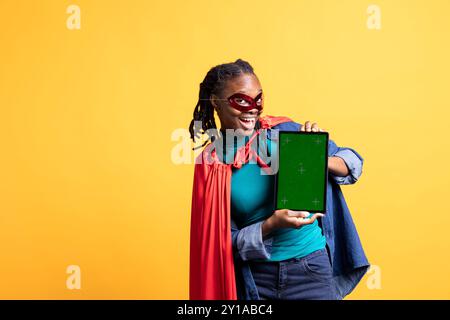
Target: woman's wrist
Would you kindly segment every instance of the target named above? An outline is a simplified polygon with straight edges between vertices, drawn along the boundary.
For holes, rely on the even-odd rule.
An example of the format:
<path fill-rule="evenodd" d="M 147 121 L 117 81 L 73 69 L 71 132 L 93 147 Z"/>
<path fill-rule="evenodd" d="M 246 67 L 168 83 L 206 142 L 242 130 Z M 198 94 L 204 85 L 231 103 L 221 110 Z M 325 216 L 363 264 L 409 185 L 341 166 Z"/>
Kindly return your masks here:
<path fill-rule="evenodd" d="M 349 170 L 347 165 L 343 159 L 337 156 L 330 156 L 332 157 L 328 157 L 328 168 L 330 172 L 331 173 L 338 176 L 346 176 L 349 174 Z"/>
<path fill-rule="evenodd" d="M 262 236 L 264 237 L 271 233 L 272 232 L 274 228 L 273 224 L 273 220 L 272 217 L 268 217 L 263 223 L 261 227 L 262 231 Z"/>

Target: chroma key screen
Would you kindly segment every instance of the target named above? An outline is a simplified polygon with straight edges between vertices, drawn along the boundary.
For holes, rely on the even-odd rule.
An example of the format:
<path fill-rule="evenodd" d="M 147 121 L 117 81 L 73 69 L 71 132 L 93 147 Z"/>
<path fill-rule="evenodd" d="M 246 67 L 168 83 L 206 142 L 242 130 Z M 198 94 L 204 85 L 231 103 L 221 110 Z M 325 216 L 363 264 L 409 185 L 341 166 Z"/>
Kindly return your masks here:
<path fill-rule="evenodd" d="M 328 132 L 286 132 L 280 131 L 279 136 L 279 168 L 276 181 L 276 197 L 277 209 L 282 209 L 301 210 L 313 212 L 325 212 L 326 208 L 327 164 L 328 154 Z"/>

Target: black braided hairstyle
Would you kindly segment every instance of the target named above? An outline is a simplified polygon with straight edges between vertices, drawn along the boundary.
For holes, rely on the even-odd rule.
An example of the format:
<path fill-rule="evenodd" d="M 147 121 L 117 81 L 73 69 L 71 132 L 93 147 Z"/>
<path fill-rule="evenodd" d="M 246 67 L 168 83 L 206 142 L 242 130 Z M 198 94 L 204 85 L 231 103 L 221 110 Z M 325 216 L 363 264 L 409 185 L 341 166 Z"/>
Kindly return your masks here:
<path fill-rule="evenodd" d="M 243 74 L 254 74 L 253 67 L 247 62 L 241 59 L 237 59 L 236 61 L 218 65 L 210 69 L 206 75 L 202 83 L 200 83 L 199 99 L 194 109 L 193 118 L 189 126 L 190 135 L 194 143 L 199 137 L 195 135 L 198 133 L 202 135 L 205 134 L 207 129 L 217 129 L 214 117 L 214 107 L 210 100 L 211 93 L 219 96 L 226 85 L 227 81 Z M 213 142 L 216 137 L 212 135 L 200 146 L 193 148 L 193 150 L 200 148 L 206 145 L 209 141 Z M 201 121 L 202 128 L 194 128 L 194 121 Z"/>

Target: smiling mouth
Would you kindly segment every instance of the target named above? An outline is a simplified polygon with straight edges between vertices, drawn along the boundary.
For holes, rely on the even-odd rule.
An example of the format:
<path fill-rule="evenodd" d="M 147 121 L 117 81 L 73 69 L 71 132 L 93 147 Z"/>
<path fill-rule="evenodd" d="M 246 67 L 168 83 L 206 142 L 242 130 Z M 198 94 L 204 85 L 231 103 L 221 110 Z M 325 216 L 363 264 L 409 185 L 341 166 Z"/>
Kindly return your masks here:
<path fill-rule="evenodd" d="M 254 124 L 256 120 L 256 117 L 241 117 L 238 119 L 245 123 L 252 124 Z"/>
<path fill-rule="evenodd" d="M 256 117 L 239 117 L 239 120 L 242 126 L 245 130 L 252 130 L 255 126 L 256 121 Z"/>

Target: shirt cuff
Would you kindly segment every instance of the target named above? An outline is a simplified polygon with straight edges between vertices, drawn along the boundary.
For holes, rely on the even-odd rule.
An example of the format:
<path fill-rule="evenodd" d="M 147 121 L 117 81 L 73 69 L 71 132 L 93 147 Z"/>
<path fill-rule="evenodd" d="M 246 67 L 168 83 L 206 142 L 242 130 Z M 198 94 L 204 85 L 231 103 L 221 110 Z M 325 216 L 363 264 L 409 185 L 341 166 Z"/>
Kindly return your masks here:
<path fill-rule="evenodd" d="M 332 174 L 331 175 L 335 181 L 339 184 L 353 184 L 358 180 L 362 173 L 362 162 L 351 150 L 345 149 L 337 152 L 333 155 L 343 159 L 347 166 L 349 170 L 349 174 L 346 176 L 339 176 Z"/>
<path fill-rule="evenodd" d="M 271 255 L 272 244 L 273 242 L 273 237 L 269 237 L 263 240 L 262 233 L 262 226 L 264 220 L 242 228 L 239 232 L 237 239 L 237 248 L 239 253 L 241 257 L 244 261 L 256 259 L 269 259 Z"/>

